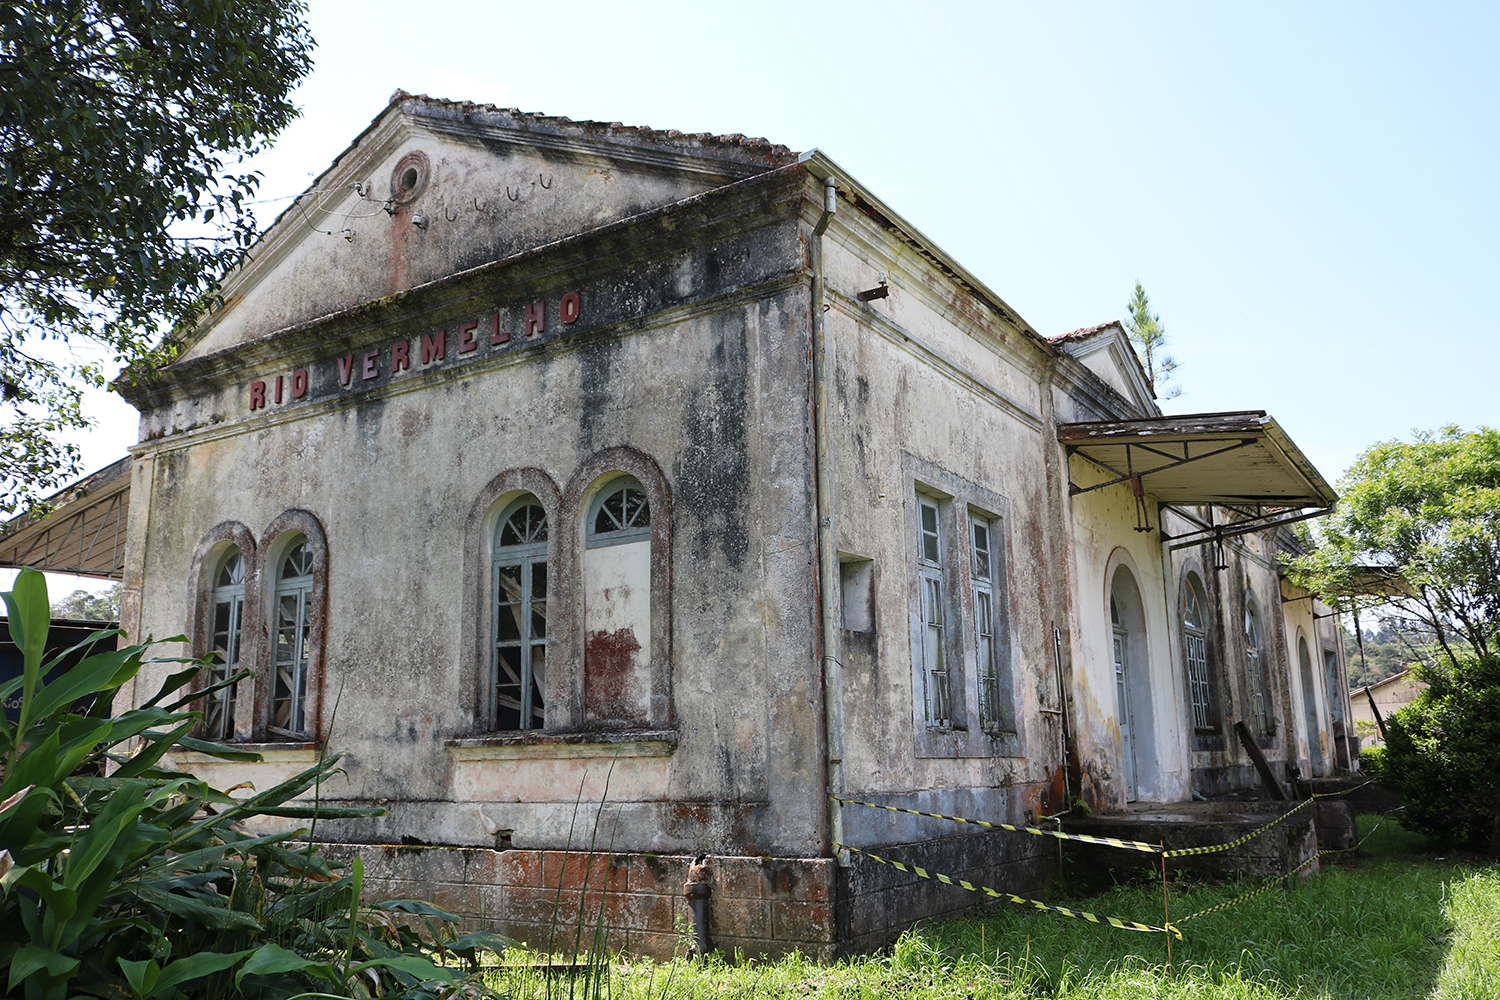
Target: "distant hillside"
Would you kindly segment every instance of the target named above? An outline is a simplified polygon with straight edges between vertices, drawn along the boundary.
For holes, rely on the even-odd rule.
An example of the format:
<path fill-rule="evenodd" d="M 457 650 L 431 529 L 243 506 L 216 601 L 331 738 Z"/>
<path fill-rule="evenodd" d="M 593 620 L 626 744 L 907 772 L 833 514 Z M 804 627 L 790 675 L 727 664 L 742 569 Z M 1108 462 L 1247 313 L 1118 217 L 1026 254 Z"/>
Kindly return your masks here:
<path fill-rule="evenodd" d="M 1379 631 L 1363 629 L 1363 658 L 1358 640 L 1351 630 L 1343 627 L 1343 636 L 1348 665 L 1348 674 L 1351 691 L 1355 691 L 1400 672 L 1425 658 L 1430 662 L 1434 658 L 1427 651 L 1432 644 L 1426 636 L 1410 634 L 1383 626 Z"/>

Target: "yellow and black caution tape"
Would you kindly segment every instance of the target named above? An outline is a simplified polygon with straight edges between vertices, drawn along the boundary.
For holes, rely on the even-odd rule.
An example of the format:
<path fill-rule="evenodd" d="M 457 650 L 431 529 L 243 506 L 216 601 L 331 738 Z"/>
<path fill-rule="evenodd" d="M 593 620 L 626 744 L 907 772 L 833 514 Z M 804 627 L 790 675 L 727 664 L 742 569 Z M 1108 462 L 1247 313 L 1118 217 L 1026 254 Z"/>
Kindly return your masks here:
<path fill-rule="evenodd" d="M 1387 819 L 1391 818 L 1389 812 L 1381 815 L 1380 821 L 1375 824 L 1353 847 L 1338 849 L 1320 849 L 1318 853 L 1320 857 L 1324 855 L 1347 853 L 1359 850 L 1362 846 L 1384 823 Z"/>
<path fill-rule="evenodd" d="M 1210 914 L 1226 909 L 1266 893 L 1314 862 L 1324 853 L 1320 851 L 1292 869 L 1284 875 L 1269 880 L 1264 884 L 1248 893 L 1180 918 L 1174 922 L 1174 926 Z"/>
<path fill-rule="evenodd" d="M 1156 926 L 1109 916 L 1100 916 L 1089 912 L 1056 906 L 930 871 L 924 868 L 892 860 L 855 847 L 834 843 L 835 850 L 846 850 L 863 855 L 877 862 L 920 877 L 952 885 L 1024 906 L 1122 929 L 1150 933 L 1171 933 L 1181 941 L 1182 935 L 1175 925 Z"/>
<path fill-rule="evenodd" d="M 830 796 L 831 800 L 840 805 L 855 805 L 969 825 L 1106 846 L 1154 854 L 1161 854 L 1168 858 L 1207 854 L 1225 851 L 1241 845 L 1275 827 L 1317 799 L 1336 797 L 1372 783 L 1373 779 L 1353 788 L 1331 793 L 1316 793 L 1252 832 L 1229 842 L 1216 845 L 1166 850 L 1160 845 L 1118 838 L 1046 830 L 1032 826 L 1022 826 L 978 820 L 835 796 Z"/>
<path fill-rule="evenodd" d="M 1265 825 L 1245 835 L 1227 843 L 1209 846 L 1174 849 L 1163 852 L 1167 858 L 1215 853 L 1225 851 L 1241 845 L 1271 829 L 1315 801 L 1310 798 L 1303 800 Z"/>
<path fill-rule="evenodd" d="M 842 805 L 850 804 L 989 828 L 1107 846 L 1156 854 L 1162 853 L 1162 846 L 1117 838 L 1052 831 L 1030 826 L 1017 826 L 926 812 L 895 806 L 830 796 L 831 800 Z"/>

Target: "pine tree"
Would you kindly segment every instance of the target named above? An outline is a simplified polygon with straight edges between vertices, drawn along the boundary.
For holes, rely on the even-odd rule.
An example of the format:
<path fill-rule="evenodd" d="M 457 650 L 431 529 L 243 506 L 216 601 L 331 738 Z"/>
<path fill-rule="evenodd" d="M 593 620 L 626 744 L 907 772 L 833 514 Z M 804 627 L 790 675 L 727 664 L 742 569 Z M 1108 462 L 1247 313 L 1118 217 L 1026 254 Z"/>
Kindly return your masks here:
<path fill-rule="evenodd" d="M 1178 362 L 1164 350 L 1166 340 L 1164 327 L 1161 323 L 1158 315 L 1151 313 L 1148 297 L 1138 280 L 1129 304 L 1125 328 L 1139 355 L 1153 388 L 1162 399 L 1172 399 L 1182 394 L 1181 385 L 1164 386 L 1178 368 Z"/>

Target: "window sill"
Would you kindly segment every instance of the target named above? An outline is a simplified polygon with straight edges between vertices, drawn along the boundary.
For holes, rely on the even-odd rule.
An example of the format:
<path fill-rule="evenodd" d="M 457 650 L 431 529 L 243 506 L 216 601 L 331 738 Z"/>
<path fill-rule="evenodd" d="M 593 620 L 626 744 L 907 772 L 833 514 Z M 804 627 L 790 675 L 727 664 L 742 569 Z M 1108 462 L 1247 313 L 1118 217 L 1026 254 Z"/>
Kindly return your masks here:
<path fill-rule="evenodd" d="M 173 759 L 183 764 L 294 764 L 308 766 L 317 763 L 323 750 L 322 742 L 295 742 L 287 741 L 263 743 L 224 743 L 226 750 L 255 753 L 261 756 L 260 762 L 240 762 L 230 761 L 205 753 L 193 751 L 171 751 Z"/>
<path fill-rule="evenodd" d="M 646 730 L 557 733 L 515 733 L 445 740 L 445 745 L 455 760 L 462 762 L 532 759 L 627 758 L 668 757 L 675 751 L 678 740 L 676 731 Z"/>

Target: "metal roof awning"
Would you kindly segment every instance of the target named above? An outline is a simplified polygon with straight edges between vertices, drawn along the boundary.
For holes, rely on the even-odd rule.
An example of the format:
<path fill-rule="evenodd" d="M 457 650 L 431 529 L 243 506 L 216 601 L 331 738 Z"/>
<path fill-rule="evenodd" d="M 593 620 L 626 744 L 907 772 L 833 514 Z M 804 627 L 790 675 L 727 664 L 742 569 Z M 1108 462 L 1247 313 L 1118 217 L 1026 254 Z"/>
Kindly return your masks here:
<path fill-rule="evenodd" d="M 1144 524 L 1144 497 L 1148 494 L 1164 504 L 1219 506 L 1235 511 L 1238 519 L 1218 526 L 1179 510 L 1203 530 L 1192 534 L 1221 538 L 1313 516 L 1332 510 L 1338 496 L 1279 426 L 1263 411 L 1241 411 L 1126 420 L 1070 423 L 1059 427 L 1059 438 L 1069 459 L 1069 489 L 1072 496 L 1125 483 L 1134 491 Z M 1081 484 L 1075 476 L 1083 471 L 1071 458 L 1084 458 L 1095 473 Z"/>
<path fill-rule="evenodd" d="M 34 568 L 38 570 L 122 581 L 132 459 L 128 456 L 88 476 L 48 499 L 55 510 L 41 519 L 26 514 L 8 521 L 0 530 L 0 568 Z"/>

